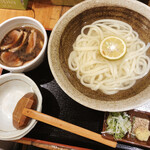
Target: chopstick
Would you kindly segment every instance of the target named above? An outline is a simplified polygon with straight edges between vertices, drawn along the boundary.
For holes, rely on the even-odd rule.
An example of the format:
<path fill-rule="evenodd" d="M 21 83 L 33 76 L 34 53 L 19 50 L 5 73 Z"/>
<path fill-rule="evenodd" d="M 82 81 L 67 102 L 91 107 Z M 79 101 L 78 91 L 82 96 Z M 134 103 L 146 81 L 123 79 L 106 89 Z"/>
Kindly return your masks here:
<path fill-rule="evenodd" d="M 40 140 L 33 139 L 24 137 L 18 140 L 12 141 L 14 142 L 26 145 L 33 146 L 40 148 L 54 150 L 92 150 L 90 149 L 84 148 L 73 146 L 62 144 L 51 142 Z"/>

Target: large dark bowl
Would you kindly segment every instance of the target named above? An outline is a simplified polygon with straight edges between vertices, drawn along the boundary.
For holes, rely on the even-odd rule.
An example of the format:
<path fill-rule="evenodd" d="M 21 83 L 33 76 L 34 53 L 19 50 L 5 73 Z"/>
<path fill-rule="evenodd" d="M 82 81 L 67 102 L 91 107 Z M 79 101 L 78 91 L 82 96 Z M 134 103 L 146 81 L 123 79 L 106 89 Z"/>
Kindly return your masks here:
<path fill-rule="evenodd" d="M 93 91 L 90 89 L 83 86 L 77 78 L 75 72 L 72 72 L 68 67 L 68 58 L 70 53 L 73 49 L 72 46 L 76 38 L 80 33 L 82 27 L 95 21 L 101 19 L 114 19 L 123 21 L 131 25 L 134 30 L 138 32 L 140 39 L 146 43 L 150 42 L 150 7 L 142 3 L 135 0 L 87 0 L 75 6 L 65 13 L 57 23 L 55 27 L 52 32 L 51 36 L 49 40 L 48 49 L 48 58 L 50 67 L 55 79 L 62 89 L 73 99 L 81 104 L 90 108 L 102 111 L 123 111 L 132 109 L 146 103 L 150 100 L 150 73 L 146 75 L 143 79 L 138 80 L 135 85 L 131 88 L 127 90 L 118 92 L 117 94 L 111 95 L 107 95 L 99 91 Z M 150 50 L 149 48 L 147 55 L 150 56 Z"/>

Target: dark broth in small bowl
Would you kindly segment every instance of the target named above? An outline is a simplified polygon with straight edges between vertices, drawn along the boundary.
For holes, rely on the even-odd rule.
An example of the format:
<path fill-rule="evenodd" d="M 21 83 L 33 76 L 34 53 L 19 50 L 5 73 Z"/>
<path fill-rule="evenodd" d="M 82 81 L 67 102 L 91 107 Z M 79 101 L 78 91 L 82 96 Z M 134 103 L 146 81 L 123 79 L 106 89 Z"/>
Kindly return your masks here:
<path fill-rule="evenodd" d="M 0 59 L 3 64 L 9 67 L 16 67 L 21 66 L 27 63 L 35 58 L 40 52 L 43 47 L 44 41 L 44 37 L 42 33 L 37 29 L 33 27 L 29 26 L 21 26 L 23 27 L 18 27 L 13 29 L 5 35 L 1 42 L 0 43 Z"/>

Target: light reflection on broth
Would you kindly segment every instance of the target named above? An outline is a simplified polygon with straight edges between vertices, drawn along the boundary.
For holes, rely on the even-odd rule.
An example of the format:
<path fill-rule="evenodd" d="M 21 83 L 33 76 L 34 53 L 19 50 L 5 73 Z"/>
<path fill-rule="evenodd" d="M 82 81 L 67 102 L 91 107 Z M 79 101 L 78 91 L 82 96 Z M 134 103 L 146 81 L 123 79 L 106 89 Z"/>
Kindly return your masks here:
<path fill-rule="evenodd" d="M 26 26 L 22 27 L 19 27 L 12 30 L 5 35 L 0 44 L 0 58 L 3 64 L 10 67 L 16 67 L 21 66 L 30 61 L 34 59 L 40 52 L 43 46 L 44 41 L 44 37 L 42 33 L 38 30 L 32 27 Z"/>

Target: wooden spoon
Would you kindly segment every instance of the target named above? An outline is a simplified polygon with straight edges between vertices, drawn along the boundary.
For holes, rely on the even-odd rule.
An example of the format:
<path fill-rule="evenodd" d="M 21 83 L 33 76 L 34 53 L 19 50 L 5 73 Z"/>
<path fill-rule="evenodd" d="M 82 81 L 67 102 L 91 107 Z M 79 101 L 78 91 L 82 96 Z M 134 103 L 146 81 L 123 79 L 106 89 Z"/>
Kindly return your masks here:
<path fill-rule="evenodd" d="M 36 108 L 37 100 L 37 98 L 35 94 L 33 93 L 28 93 L 24 95 L 18 102 L 13 113 L 13 121 L 14 127 L 16 127 L 18 129 L 22 129 L 22 128 L 27 126 L 29 119 L 29 117 L 37 120 L 51 125 L 62 129 L 73 133 L 84 137 L 95 141 L 109 146 L 114 148 L 119 147 L 116 145 L 118 145 L 116 141 L 111 141 L 104 138 L 99 134 L 83 128 L 72 124 L 59 119 L 53 117 L 39 112 L 32 109 Z"/>

